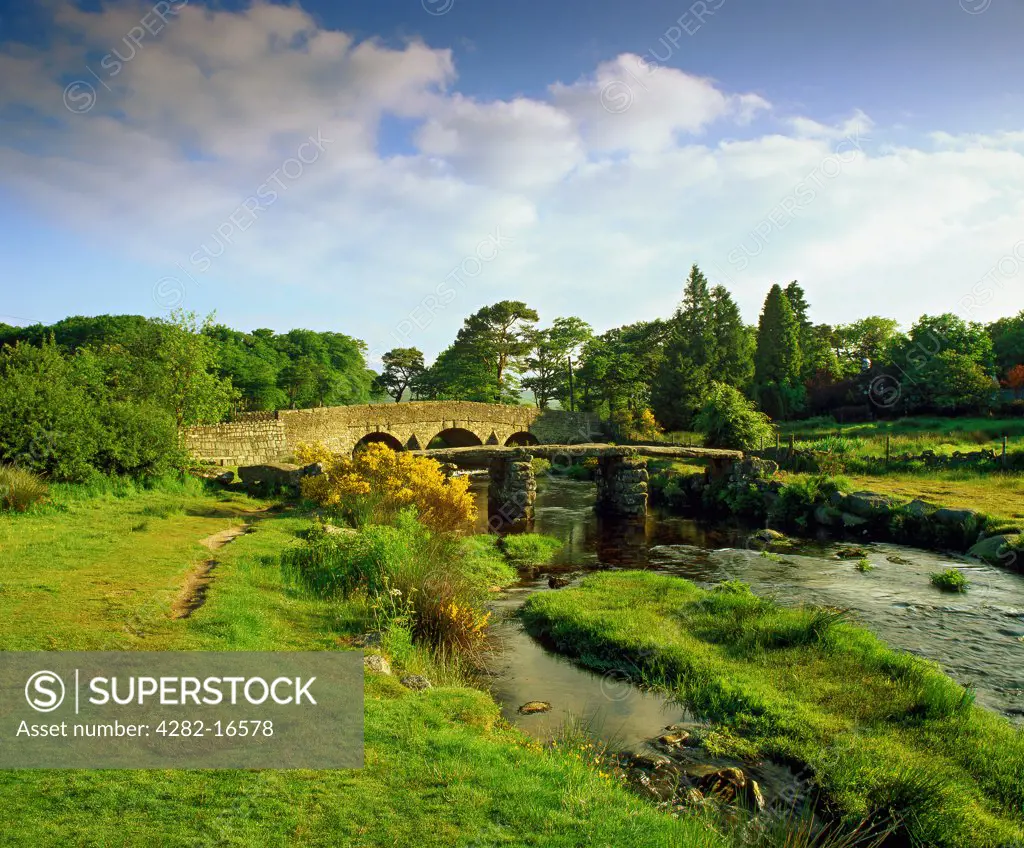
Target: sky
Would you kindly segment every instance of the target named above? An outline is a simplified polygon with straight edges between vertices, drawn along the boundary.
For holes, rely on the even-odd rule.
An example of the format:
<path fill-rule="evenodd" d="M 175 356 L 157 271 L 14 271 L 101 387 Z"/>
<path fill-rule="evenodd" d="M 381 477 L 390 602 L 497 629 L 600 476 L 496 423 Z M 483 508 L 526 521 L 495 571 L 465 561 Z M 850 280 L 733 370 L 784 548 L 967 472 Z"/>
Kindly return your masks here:
<path fill-rule="evenodd" d="M 866 0 L 856 5 L 807 0 L 632 0 L 308 0 L 304 3 L 84 2 L 0 0 L 0 323 L 51 323 L 71 314 L 162 314 L 181 307 L 243 330 L 305 328 L 343 332 L 366 341 L 372 366 L 391 347 L 417 346 L 431 358 L 451 342 L 467 314 L 501 299 L 523 300 L 540 312 L 542 321 L 578 314 L 598 330 L 672 314 L 691 263 L 731 290 L 752 323 L 771 284 L 800 280 L 817 321 L 842 324 L 872 313 L 893 317 L 908 327 L 921 313 L 953 312 L 980 322 L 1019 312 L 1024 301 L 1024 0 Z"/>

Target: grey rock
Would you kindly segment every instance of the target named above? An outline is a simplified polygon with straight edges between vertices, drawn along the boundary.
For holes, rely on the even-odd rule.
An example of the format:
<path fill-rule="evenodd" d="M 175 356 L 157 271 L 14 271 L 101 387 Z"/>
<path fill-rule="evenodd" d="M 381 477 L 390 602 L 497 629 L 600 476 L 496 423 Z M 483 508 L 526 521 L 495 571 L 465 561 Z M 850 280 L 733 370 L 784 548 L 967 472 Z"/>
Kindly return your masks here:
<path fill-rule="evenodd" d="M 934 520 L 946 526 L 954 526 L 961 525 L 969 520 L 978 518 L 978 514 L 972 510 L 962 509 L 939 508 L 933 515 Z"/>
<path fill-rule="evenodd" d="M 530 701 L 520 706 L 518 712 L 523 715 L 530 715 L 540 713 L 548 712 L 553 708 L 549 702 L 539 701 Z"/>
<path fill-rule="evenodd" d="M 356 637 L 352 640 L 352 644 L 356 647 L 371 648 L 377 648 L 381 646 L 382 642 L 382 634 L 379 632 L 369 632 Z"/>
<path fill-rule="evenodd" d="M 862 491 L 846 495 L 842 502 L 842 507 L 844 511 L 860 518 L 869 519 L 887 515 L 891 513 L 894 502 L 892 498 L 877 493 Z"/>
<path fill-rule="evenodd" d="M 816 508 L 814 515 L 815 520 L 818 524 L 831 527 L 836 525 L 842 522 L 842 513 L 833 507 L 823 505 Z"/>
<path fill-rule="evenodd" d="M 378 654 L 372 654 L 364 657 L 364 668 L 372 672 L 388 675 L 392 673 L 389 662 L 382 656 Z"/>
<path fill-rule="evenodd" d="M 849 528 L 856 528 L 864 526 L 868 523 L 867 519 L 844 511 L 841 515 L 841 519 L 844 527 Z"/>
<path fill-rule="evenodd" d="M 920 499 L 915 499 L 904 507 L 909 514 L 916 518 L 925 518 L 935 511 L 935 507 Z"/>
<path fill-rule="evenodd" d="M 227 486 L 233 483 L 235 478 L 234 472 L 230 470 L 216 476 L 213 480 L 218 484 Z"/>
<path fill-rule="evenodd" d="M 410 674 L 400 678 L 400 683 L 410 689 L 417 691 L 422 691 L 433 687 L 431 683 L 427 678 L 420 675 L 414 675 Z"/>
<path fill-rule="evenodd" d="M 1015 535 L 997 535 L 985 539 L 979 542 L 968 551 L 968 555 L 993 565 L 1007 565 L 1014 557 L 1016 552 L 1010 549 L 1010 545 L 1021 537 Z"/>

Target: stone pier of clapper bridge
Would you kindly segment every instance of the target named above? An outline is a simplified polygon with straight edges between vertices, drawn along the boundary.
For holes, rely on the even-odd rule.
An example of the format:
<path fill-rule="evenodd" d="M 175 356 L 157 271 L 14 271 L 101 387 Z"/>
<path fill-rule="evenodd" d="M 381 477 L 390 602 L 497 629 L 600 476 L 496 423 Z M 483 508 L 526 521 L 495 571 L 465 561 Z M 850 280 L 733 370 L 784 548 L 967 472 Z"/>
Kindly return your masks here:
<path fill-rule="evenodd" d="M 733 464 L 744 457 L 740 451 L 666 446 L 619 446 L 603 444 L 576 444 L 572 445 L 532 445 L 528 447 L 472 447 L 440 449 L 416 452 L 443 462 L 465 467 L 487 467 L 490 477 L 488 500 L 492 523 L 513 523 L 532 520 L 536 493 L 536 481 L 531 459 L 537 457 L 548 459 L 552 464 L 566 466 L 585 458 L 597 457 L 598 464 L 595 480 L 597 486 L 596 509 L 602 514 L 639 519 L 646 515 L 648 499 L 647 458 L 695 458 L 708 460 L 710 475 L 715 478 L 727 476 Z"/>

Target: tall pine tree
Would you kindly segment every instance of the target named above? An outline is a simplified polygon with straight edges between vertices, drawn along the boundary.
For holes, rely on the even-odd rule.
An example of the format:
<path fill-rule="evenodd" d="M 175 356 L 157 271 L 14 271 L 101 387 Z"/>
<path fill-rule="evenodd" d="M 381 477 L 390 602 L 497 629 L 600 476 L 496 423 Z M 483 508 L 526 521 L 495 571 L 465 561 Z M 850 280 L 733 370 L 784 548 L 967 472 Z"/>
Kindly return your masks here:
<path fill-rule="evenodd" d="M 707 279 L 694 263 L 685 285 L 681 303 L 671 322 L 669 339 L 666 345 L 664 359 L 654 377 L 651 390 L 651 407 L 660 425 L 669 430 L 688 428 L 701 407 L 710 385 L 716 344 L 711 326 L 713 303 Z"/>
<path fill-rule="evenodd" d="M 800 347 L 801 326 L 786 294 L 777 283 L 769 291 L 759 321 L 755 359 L 754 392 L 763 409 L 771 416 L 785 418 L 802 408 L 805 394 L 801 380 L 802 357 Z"/>

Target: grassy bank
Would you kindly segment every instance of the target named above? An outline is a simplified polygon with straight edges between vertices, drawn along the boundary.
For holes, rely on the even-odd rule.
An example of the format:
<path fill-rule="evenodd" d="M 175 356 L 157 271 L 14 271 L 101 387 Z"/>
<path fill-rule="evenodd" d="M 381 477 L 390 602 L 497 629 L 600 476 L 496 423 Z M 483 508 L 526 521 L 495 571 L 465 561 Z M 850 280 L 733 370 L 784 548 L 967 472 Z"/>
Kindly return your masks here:
<path fill-rule="evenodd" d="M 366 767 L 357 771 L 0 771 L 0 806 L 4 810 L 3 845 L 140 845 L 535 846 L 713 846 L 738 844 L 739 835 L 722 836 L 707 818 L 676 820 L 661 814 L 591 766 L 564 751 L 543 749 L 500 721 L 497 704 L 485 693 L 436 678 L 434 689 L 413 693 L 391 676 L 368 674 L 366 684 Z M 0 515 L 0 556 L 4 589 L 0 594 L 0 644 L 5 649 L 342 650 L 369 624 L 366 598 L 324 599 L 287 583 L 279 556 L 311 528 L 310 517 L 299 512 L 257 512 L 267 504 L 239 496 L 208 493 L 196 483 L 150 490 L 126 487 L 118 493 L 59 490 L 52 505 L 21 515 Z M 218 561 L 207 602 L 186 619 L 170 619 L 170 607 L 194 563 L 211 555 L 196 540 L 258 515 L 252 531 L 214 554 Z M 473 557 L 481 575 L 496 575 L 492 542 L 482 541 Z M 414 652 L 395 668 L 422 673 L 430 664 Z"/>
<path fill-rule="evenodd" d="M 994 846 L 1021 842 L 1024 832 L 1024 737 L 1003 719 L 973 706 L 970 694 L 919 658 L 891 651 L 867 631 L 847 623 L 833 611 L 807 609 L 787 610 L 753 595 L 740 584 L 727 584 L 709 593 L 680 578 L 639 572 L 593 576 L 576 589 L 533 596 L 523 611 L 527 627 L 596 670 L 629 669 L 651 683 L 667 687 L 714 726 L 710 737 L 718 749 L 742 757 L 766 756 L 811 767 L 828 804 L 847 821 L 892 821 L 912 844 L 944 846 Z"/>

